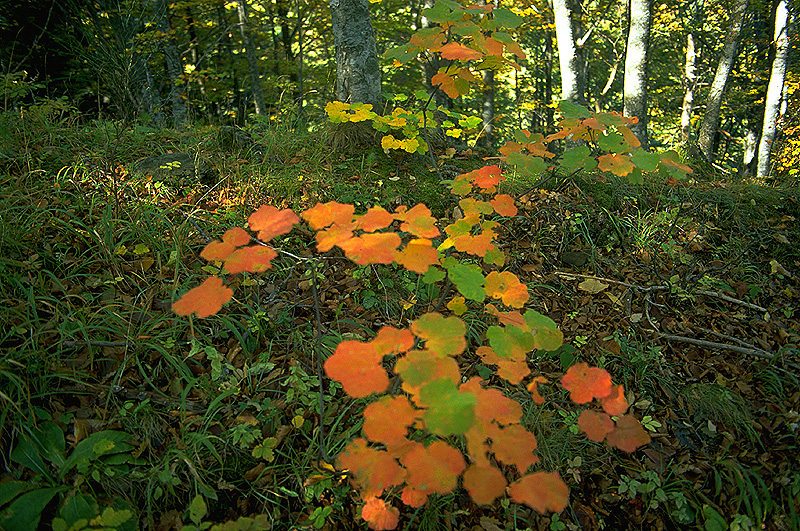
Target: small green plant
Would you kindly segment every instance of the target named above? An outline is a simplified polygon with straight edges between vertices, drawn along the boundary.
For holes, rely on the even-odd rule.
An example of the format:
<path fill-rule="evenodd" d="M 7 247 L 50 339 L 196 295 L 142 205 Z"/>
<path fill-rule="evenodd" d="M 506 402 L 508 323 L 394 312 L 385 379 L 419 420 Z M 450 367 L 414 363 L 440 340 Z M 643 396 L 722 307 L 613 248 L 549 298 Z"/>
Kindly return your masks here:
<path fill-rule="evenodd" d="M 130 453 L 136 448 L 131 442 L 133 438 L 128 433 L 116 431 L 103 431 L 95 433 L 79 442 L 68 455 L 62 427 L 52 422 L 43 422 L 37 427 L 28 429 L 19 436 L 16 445 L 10 455 L 12 461 L 24 468 L 16 474 L 28 474 L 30 479 L 5 482 L 0 487 L 0 528 L 24 531 L 37 529 L 44 510 L 54 498 L 59 497 L 57 517 L 61 520 L 52 524 L 54 528 L 69 529 L 92 529 L 104 526 L 103 522 L 126 522 L 132 515 L 131 511 L 102 509 L 90 494 L 79 491 L 66 498 L 66 494 L 71 488 L 68 483 L 88 485 L 88 480 L 97 483 L 129 474 L 136 461 Z M 71 473 L 77 473 L 80 477 L 71 481 L 66 480 Z"/>

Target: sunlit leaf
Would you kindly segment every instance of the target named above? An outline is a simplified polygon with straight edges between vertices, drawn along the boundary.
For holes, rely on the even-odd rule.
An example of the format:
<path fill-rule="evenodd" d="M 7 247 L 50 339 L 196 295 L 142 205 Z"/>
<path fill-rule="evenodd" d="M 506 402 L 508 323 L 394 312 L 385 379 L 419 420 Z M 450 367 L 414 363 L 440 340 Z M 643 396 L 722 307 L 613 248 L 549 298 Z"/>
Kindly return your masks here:
<path fill-rule="evenodd" d="M 191 290 L 185 294 L 177 301 L 172 306 L 173 311 L 179 315 L 188 315 L 192 313 L 197 313 L 198 317 L 203 318 L 215 314 L 221 310 L 223 304 L 227 303 L 231 298 L 233 294 L 232 290 L 223 284 L 223 280 L 215 276 L 207 279 L 199 286 Z"/>
<path fill-rule="evenodd" d="M 383 442 L 389 444 L 400 441 L 406 437 L 408 429 L 419 416 L 406 396 L 383 396 L 379 400 L 368 405 L 363 412 L 364 421 L 363 428 L 364 434 L 372 441 Z"/>
<path fill-rule="evenodd" d="M 521 309 L 528 300 L 529 296 L 527 286 L 519 281 L 516 275 L 508 271 L 499 273 L 493 270 L 486 278 L 484 287 L 486 294 L 496 299 L 500 299 L 507 306 Z"/>
<path fill-rule="evenodd" d="M 396 233 L 390 232 L 388 233 L 367 233 L 339 243 L 339 247 L 343 249 L 348 258 L 360 265 L 373 264 L 377 263 L 382 264 L 388 264 L 394 261 L 398 253 L 397 249 L 401 242 L 400 238 Z"/>
<path fill-rule="evenodd" d="M 455 42 L 451 42 L 441 47 L 440 53 L 442 58 L 450 60 L 465 60 L 463 61 L 480 59 L 484 54 Z"/>
<path fill-rule="evenodd" d="M 374 497 L 367 500 L 362 509 L 362 517 L 368 524 L 369 528 L 376 531 L 391 530 L 396 529 L 399 521 L 399 510 L 391 505 L 387 505 L 384 500 Z"/>
<path fill-rule="evenodd" d="M 343 204 L 336 202 L 329 202 L 327 203 L 318 203 L 313 207 L 304 211 L 301 215 L 309 224 L 312 229 L 317 230 L 327 227 L 335 223 L 343 225 L 348 224 L 353 220 L 354 206 L 349 204 Z"/>
<path fill-rule="evenodd" d="M 273 249 L 267 246 L 257 245 L 242 247 L 236 250 L 225 260 L 224 267 L 229 273 L 234 274 L 244 272 L 257 273 L 262 272 L 268 269 L 272 266 L 271 261 L 277 257 L 277 252 Z"/>
<path fill-rule="evenodd" d="M 299 222 L 299 217 L 290 209 L 279 210 L 271 205 L 262 205 L 258 210 L 249 216 L 248 223 L 251 230 L 258 233 L 258 238 L 264 242 L 268 241 L 276 236 L 290 232 L 294 226 Z"/>
<path fill-rule="evenodd" d="M 517 213 L 517 209 L 514 203 L 514 199 L 510 196 L 506 194 L 497 194 L 490 202 L 495 211 L 502 216 L 509 217 L 514 217 Z"/>
<path fill-rule="evenodd" d="M 609 395 L 612 390 L 611 375 L 603 369 L 588 366 L 588 364 L 581 362 L 570 367 L 562 378 L 561 382 L 563 387 L 571 393 L 570 399 L 574 402 L 580 404 L 589 402 L 594 398 L 602 398 Z"/>
<path fill-rule="evenodd" d="M 388 388 L 389 380 L 385 370 L 381 364 L 383 354 L 377 350 L 373 344 L 352 340 L 340 342 L 333 354 L 324 363 L 325 372 L 331 378 L 341 383 L 344 390 L 347 394 L 355 398 L 365 397 L 373 393 L 383 392 Z"/>

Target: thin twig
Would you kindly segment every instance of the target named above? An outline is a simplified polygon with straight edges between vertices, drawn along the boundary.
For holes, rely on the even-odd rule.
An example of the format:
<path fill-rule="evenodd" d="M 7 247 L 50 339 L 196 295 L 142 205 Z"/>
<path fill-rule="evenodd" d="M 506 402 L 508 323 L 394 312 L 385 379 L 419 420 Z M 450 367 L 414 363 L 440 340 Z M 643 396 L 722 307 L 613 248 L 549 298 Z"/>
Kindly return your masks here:
<path fill-rule="evenodd" d="M 769 311 L 766 308 L 731 297 L 721 292 L 717 292 L 702 290 L 698 290 L 693 293 L 719 298 L 728 302 L 734 303 L 745 307 L 751 309 L 765 313 Z"/>

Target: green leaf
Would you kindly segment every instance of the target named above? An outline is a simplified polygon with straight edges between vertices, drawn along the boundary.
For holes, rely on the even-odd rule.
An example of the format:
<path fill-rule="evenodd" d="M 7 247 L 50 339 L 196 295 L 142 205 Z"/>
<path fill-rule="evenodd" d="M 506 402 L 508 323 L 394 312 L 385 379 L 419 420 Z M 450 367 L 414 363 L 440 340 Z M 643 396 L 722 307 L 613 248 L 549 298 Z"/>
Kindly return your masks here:
<path fill-rule="evenodd" d="M 49 471 L 41 457 L 38 449 L 32 440 L 26 435 L 22 435 L 18 441 L 17 445 L 11 453 L 10 456 L 13 461 L 33 471 L 46 477 L 49 477 Z"/>
<path fill-rule="evenodd" d="M 30 482 L 16 481 L 8 481 L 10 482 L 0 483 L 0 507 L 6 504 L 23 492 L 27 490 L 32 486 Z"/>
<path fill-rule="evenodd" d="M 199 526 L 203 519 L 207 514 L 208 512 L 206 503 L 202 495 L 198 494 L 193 499 L 191 503 L 189 508 L 190 518 L 195 525 Z"/>
<path fill-rule="evenodd" d="M 22 495 L 13 502 L 3 514 L 3 519 L 0 523 L 0 529 L 19 531 L 36 531 L 44 509 L 57 494 L 67 491 L 71 487 L 65 486 L 60 486 L 41 489 L 37 489 Z"/>
<path fill-rule="evenodd" d="M 485 278 L 479 266 L 470 264 L 468 265 L 458 263 L 448 268 L 448 272 L 452 281 L 458 290 L 464 297 L 477 302 L 482 302 L 486 299 L 486 294 L 483 286 Z"/>
<path fill-rule="evenodd" d="M 487 332 L 487 336 L 490 346 L 499 357 L 517 361 L 523 359 L 525 354 L 536 348 L 531 334 L 518 327 L 511 325 L 504 327 L 493 325 L 488 328 Z"/>
<path fill-rule="evenodd" d="M 548 317 L 541 314 L 533 310 L 528 310 L 524 316 L 526 323 L 530 328 L 535 343 L 533 348 L 551 351 L 558 349 L 563 344 L 563 334 L 554 321 Z"/>
<path fill-rule="evenodd" d="M 516 166 L 516 169 L 519 174 L 525 176 L 534 177 L 547 170 L 548 164 L 540 157 L 530 155 L 526 155 L 515 152 L 508 153 L 507 162 L 508 164 Z"/>
<path fill-rule="evenodd" d="M 404 64 L 414 59 L 418 54 L 418 48 L 411 43 L 407 43 L 387 50 L 384 54 L 385 59 L 399 62 Z"/>
<path fill-rule="evenodd" d="M 514 29 L 522 23 L 524 19 L 520 16 L 505 8 L 501 8 L 493 11 L 494 15 L 494 19 L 498 25 L 510 29 Z"/>
<path fill-rule="evenodd" d="M 453 382 L 448 379 L 440 379 L 423 386 L 420 390 L 420 397 L 424 403 L 430 404 L 423 417 L 429 432 L 442 436 L 459 435 L 466 433 L 475 422 L 475 413 L 474 409 L 477 404 L 477 398 L 471 393 L 461 393 Z"/>
<path fill-rule="evenodd" d="M 598 145 L 602 150 L 617 153 L 622 153 L 630 151 L 631 147 L 622 135 L 618 133 L 612 132 L 604 135 L 599 135 L 598 141 Z"/>
<path fill-rule="evenodd" d="M 661 160 L 660 154 L 648 152 L 642 149 L 639 149 L 632 152 L 631 157 L 631 162 L 643 172 L 650 172 L 656 170 Z"/>
<path fill-rule="evenodd" d="M 422 277 L 422 281 L 427 284 L 432 284 L 436 282 L 440 281 L 444 279 L 446 275 L 444 271 L 434 266 L 430 266 L 426 273 Z"/>
<path fill-rule="evenodd" d="M 591 113 L 585 107 L 574 104 L 567 100 L 562 100 L 558 105 L 560 111 L 564 119 L 585 119 L 590 117 Z"/>
<path fill-rule="evenodd" d="M 584 145 L 572 148 L 564 152 L 559 161 L 562 166 L 569 171 L 573 172 L 581 168 L 591 171 L 597 167 L 597 162 L 596 158 L 592 157 L 589 147 Z"/>
<path fill-rule="evenodd" d="M 96 501 L 92 498 L 79 492 L 68 498 L 64 503 L 60 509 L 58 514 L 64 520 L 68 528 L 80 519 L 92 519 L 96 514 Z"/>
<path fill-rule="evenodd" d="M 463 16 L 464 11 L 461 5 L 451 0 L 437 0 L 433 7 L 427 8 L 423 11 L 423 15 L 433 22 L 441 24 L 451 23 L 459 21 Z"/>
<path fill-rule="evenodd" d="M 632 171 L 627 175 L 628 179 L 631 184 L 643 184 L 644 180 L 642 170 L 638 167 L 634 167 Z"/>
<path fill-rule="evenodd" d="M 66 473 L 82 461 L 92 461 L 103 455 L 126 452 L 133 450 L 136 447 L 129 443 L 134 438 L 129 434 L 124 432 L 107 430 L 95 433 L 80 442 L 66 460 L 59 474 L 59 479 L 63 478 Z"/>
<path fill-rule="evenodd" d="M 702 512 L 705 519 L 704 529 L 707 531 L 728 531 L 728 526 L 727 522 L 723 516 L 713 508 L 707 505 L 703 505 Z"/>

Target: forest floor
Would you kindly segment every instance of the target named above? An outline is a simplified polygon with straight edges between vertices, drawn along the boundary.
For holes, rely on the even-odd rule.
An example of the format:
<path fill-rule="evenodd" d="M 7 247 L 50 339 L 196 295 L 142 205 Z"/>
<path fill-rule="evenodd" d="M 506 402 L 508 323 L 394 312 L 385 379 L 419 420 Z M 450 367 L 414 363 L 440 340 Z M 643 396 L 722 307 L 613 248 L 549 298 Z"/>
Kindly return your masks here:
<path fill-rule="evenodd" d="M 313 136 L 277 130 L 253 131 L 251 145 L 234 149 L 209 132 L 168 133 L 101 123 L 90 127 L 52 123 L 4 148 L 0 168 L 0 288 L 2 292 L 0 355 L 0 529 L 24 516 L 31 527 L 94 528 L 171 530 L 263 514 L 270 529 L 364 530 L 357 492 L 320 457 L 333 456 L 361 429 L 357 414 L 368 401 L 351 399 L 326 382 L 320 415 L 317 354 L 330 352 L 342 339 L 367 339 L 386 323 L 401 327 L 437 305 L 439 290 L 422 284 L 416 275 L 390 266 L 356 266 L 334 251 L 318 257 L 316 299 L 311 270 L 300 259 L 316 255 L 311 231 L 299 227 L 276 243 L 283 252 L 269 272 L 237 280 L 235 300 L 213 318 L 188 320 L 170 311 L 172 300 L 216 270 L 197 255 L 207 241 L 242 223 L 262 203 L 302 210 L 321 200 L 353 203 L 361 212 L 371 205 L 427 204 L 438 219 L 450 219 L 455 202 L 423 159 L 392 160 L 376 149 L 337 154 Z M 721 174 L 668 185 L 656 179 L 638 187 L 596 174 L 537 183 L 511 177 L 504 190 L 516 195 L 519 214 L 503 224 L 499 245 L 507 256 L 507 267 L 528 284 L 532 308 L 553 318 L 565 335 L 560 351 L 533 355 L 529 365 L 554 382 L 575 359 L 605 368 L 626 388 L 633 411 L 653 437 L 650 445 L 626 455 L 578 435 L 576 413 L 557 399 L 536 406 L 528 394 L 495 378 L 489 382 L 522 403 L 526 425 L 537 435 L 542 469 L 558 470 L 570 487 L 570 505 L 562 514 L 544 516 L 504 499 L 490 506 L 476 506 L 463 491 L 434 497 L 420 510 L 401 507 L 400 530 L 800 529 L 800 310 L 800 207 L 798 186 L 746 184 Z M 215 183 L 164 183 L 130 172 L 136 159 L 170 150 L 202 155 L 218 173 Z M 464 150 L 442 164 L 449 176 L 486 164 L 477 154 Z M 488 325 L 482 311 L 464 314 L 473 353 Z M 472 352 L 459 361 L 468 373 L 490 374 Z M 315 311 L 321 316 L 321 347 L 316 351 Z"/>

